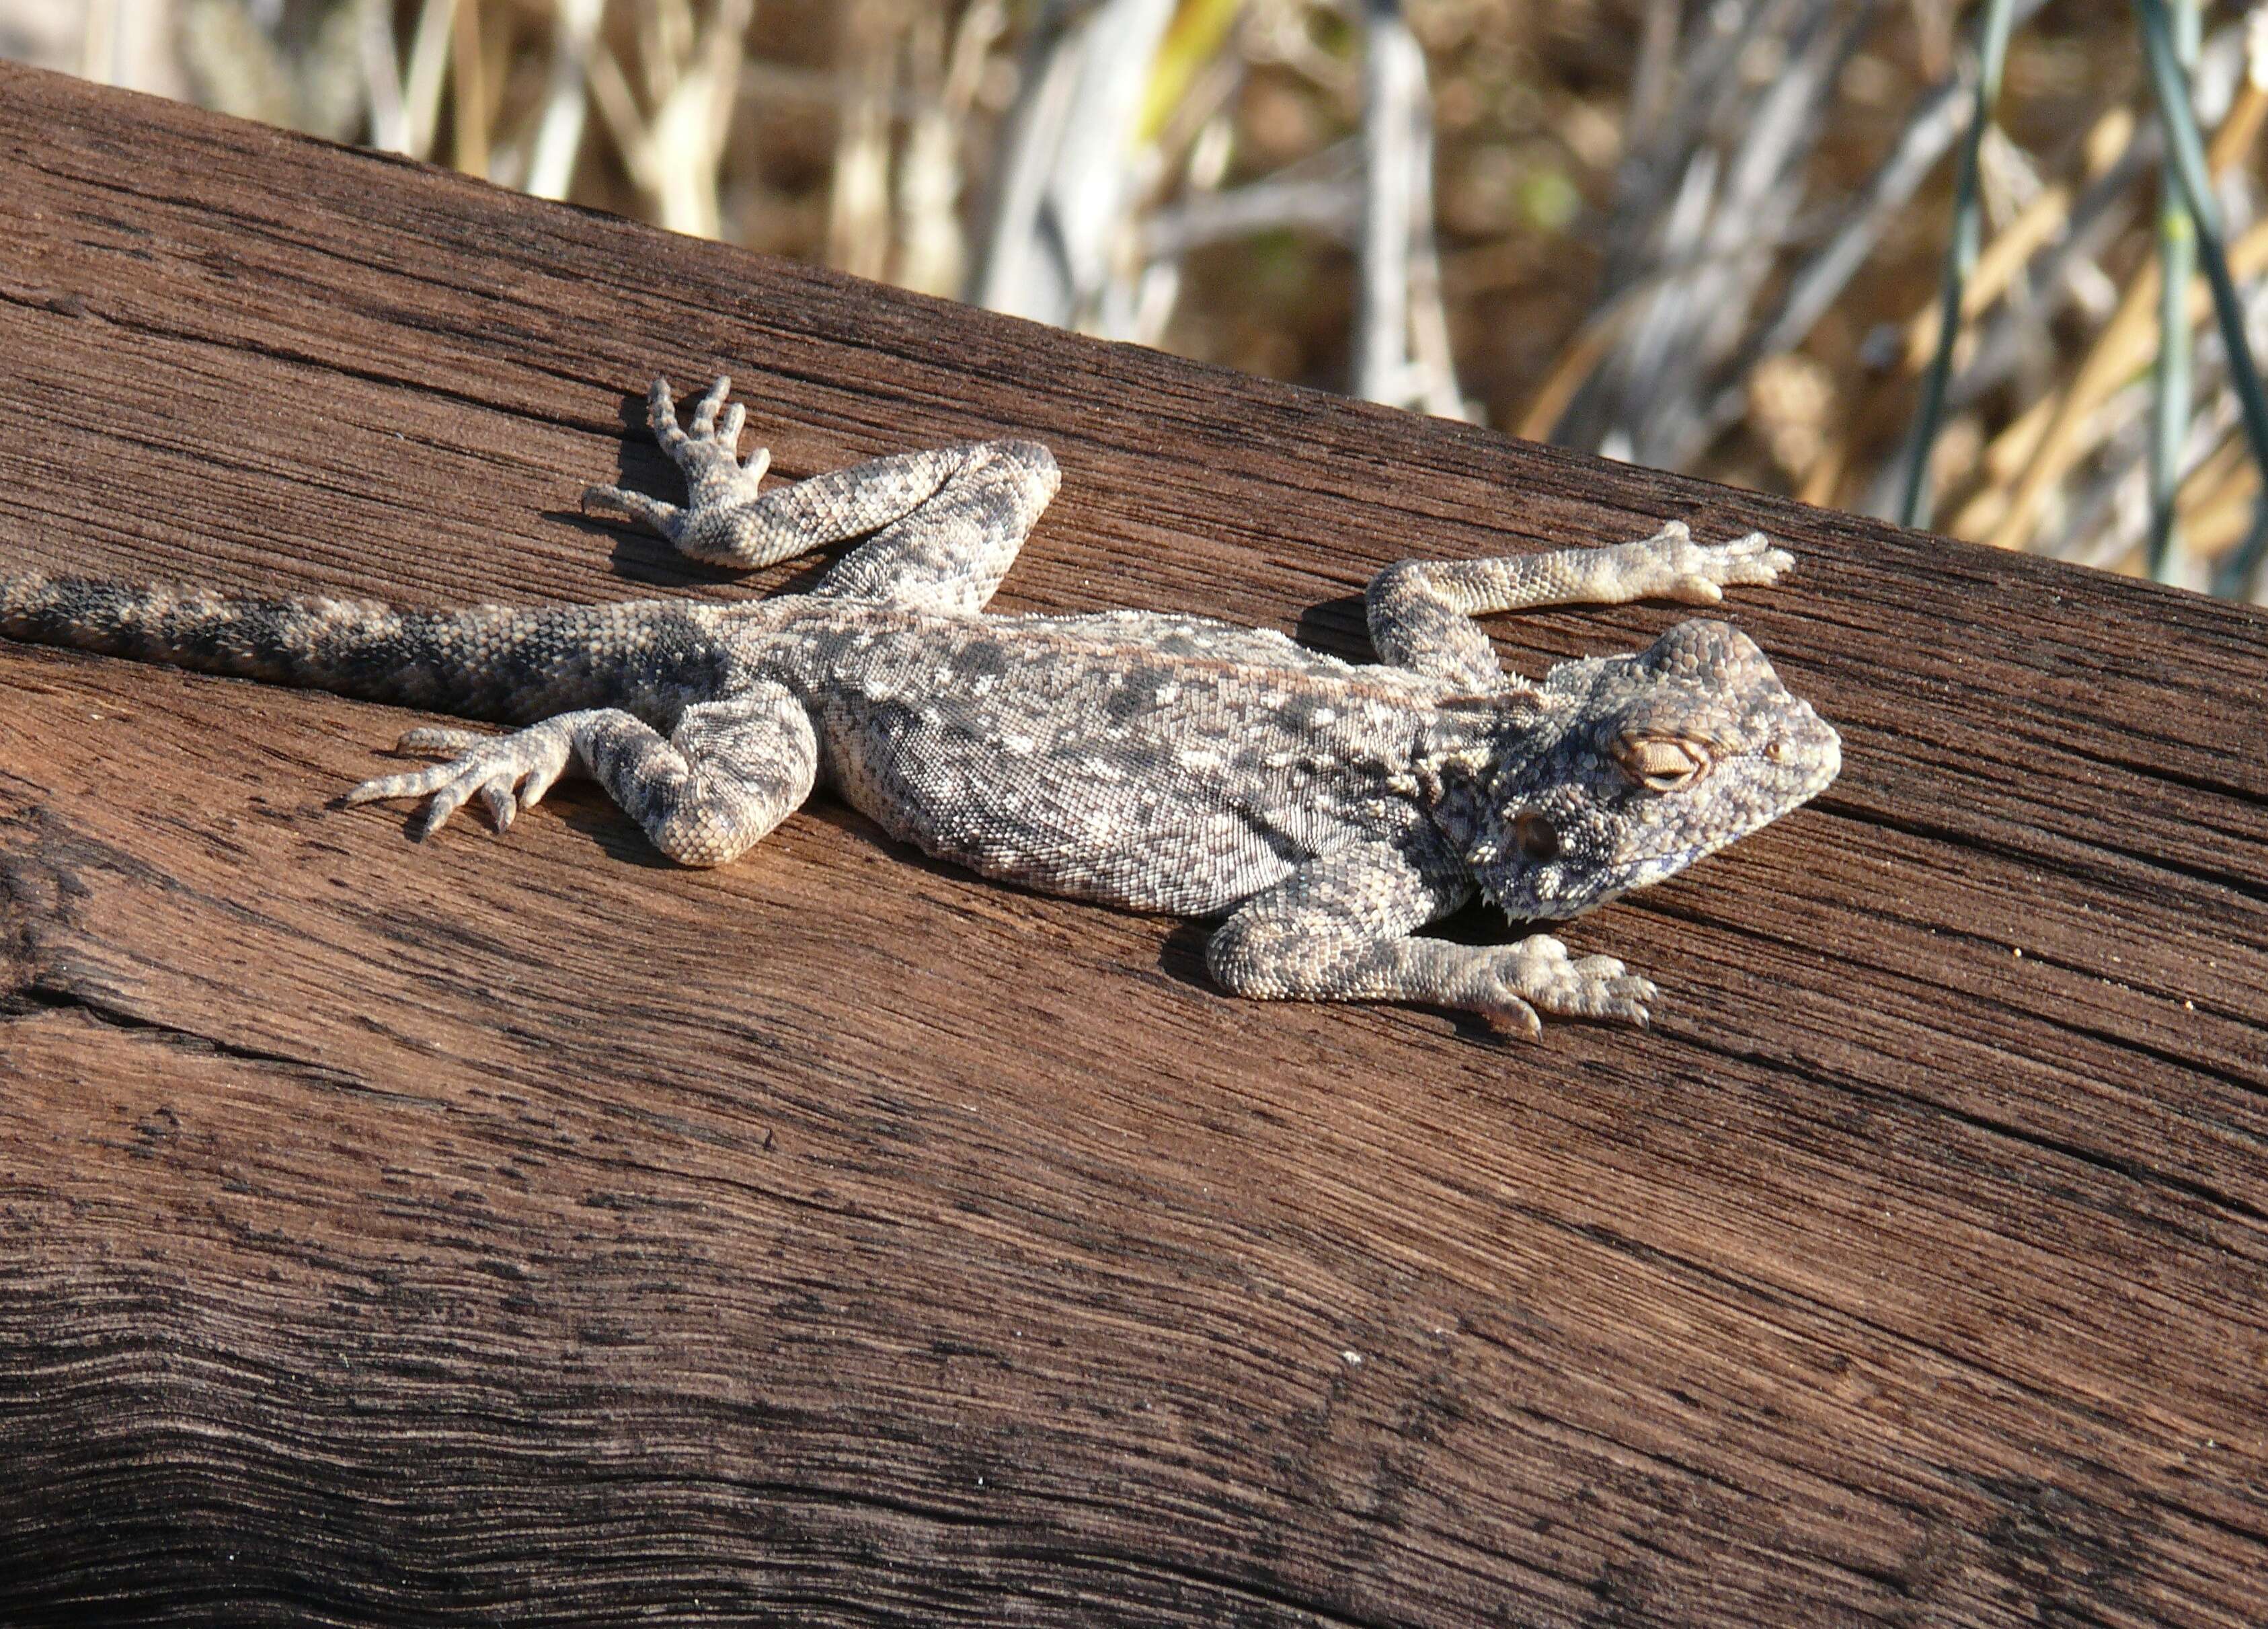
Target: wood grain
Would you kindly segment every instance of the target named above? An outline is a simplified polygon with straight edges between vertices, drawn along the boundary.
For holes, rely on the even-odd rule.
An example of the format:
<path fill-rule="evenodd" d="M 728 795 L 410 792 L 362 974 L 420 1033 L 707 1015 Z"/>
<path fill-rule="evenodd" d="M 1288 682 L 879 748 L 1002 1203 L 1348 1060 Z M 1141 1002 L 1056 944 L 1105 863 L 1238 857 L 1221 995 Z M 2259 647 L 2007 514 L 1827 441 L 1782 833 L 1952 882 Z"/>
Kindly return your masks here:
<path fill-rule="evenodd" d="M 152 101 L 0 68 L 0 547 L 10 558 L 129 576 L 444 603 L 760 593 L 575 514 L 587 480 L 663 478 L 635 423 L 645 380 L 733 373 L 790 476 L 879 452 L 998 432 L 1048 440 L 1067 478 L 1000 599 L 1004 608 L 1193 608 L 1361 650 L 1354 593 L 1383 562 L 1635 535 L 1675 515 L 1707 536 L 1761 524 L 1802 555 L 1794 582 L 1741 598 L 1737 618 L 1846 737 L 1845 774 L 1816 806 L 1571 932 L 1662 984 L 1652 1034 L 1557 1025 L 1529 1049 L 1427 1011 L 1241 1005 L 1205 985 L 1195 927 L 1012 892 L 932 865 L 824 802 L 720 873 L 668 868 L 595 793 L 563 794 L 499 841 L 467 821 L 418 845 L 401 810 L 335 807 L 409 714 L 107 660 L 0 645 L 0 1611 L 6 1624 L 1769 1625 L 2258 1625 L 2268 1611 L 2268 771 L 2257 722 L 2268 646 L 2263 615 L 1095 343 Z M 1505 620 L 1513 664 L 1638 645 L 1683 613 L 1644 607 Z"/>

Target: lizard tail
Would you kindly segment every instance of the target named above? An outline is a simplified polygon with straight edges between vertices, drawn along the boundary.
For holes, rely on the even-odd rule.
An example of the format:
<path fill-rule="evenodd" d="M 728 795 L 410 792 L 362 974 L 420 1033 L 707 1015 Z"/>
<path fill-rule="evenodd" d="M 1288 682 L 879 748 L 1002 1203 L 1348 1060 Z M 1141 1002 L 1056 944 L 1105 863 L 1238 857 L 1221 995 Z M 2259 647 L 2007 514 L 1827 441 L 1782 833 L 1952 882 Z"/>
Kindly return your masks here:
<path fill-rule="evenodd" d="M 317 597 L 265 599 L 196 589 L 141 586 L 31 571 L 0 571 L 0 635 L 215 674 L 245 677 L 503 723 L 522 723 L 620 697 L 627 672 L 674 654 L 681 663 L 706 645 L 683 608 L 648 604 L 525 608 L 487 606 L 452 611 L 409 611 L 380 602 Z"/>

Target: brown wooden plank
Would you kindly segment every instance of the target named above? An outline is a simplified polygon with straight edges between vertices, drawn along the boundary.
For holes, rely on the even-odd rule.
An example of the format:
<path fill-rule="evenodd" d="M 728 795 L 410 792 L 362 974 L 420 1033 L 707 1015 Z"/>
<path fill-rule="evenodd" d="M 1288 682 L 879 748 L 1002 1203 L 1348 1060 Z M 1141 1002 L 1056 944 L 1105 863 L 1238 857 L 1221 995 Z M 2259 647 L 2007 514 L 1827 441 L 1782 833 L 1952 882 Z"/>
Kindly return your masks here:
<path fill-rule="evenodd" d="M 931 865 L 824 803 L 723 873 L 671 869 L 594 793 L 563 793 L 499 842 L 468 822 L 415 845 L 401 810 L 333 808 L 408 714 L 70 653 L 0 647 L 0 1621 L 1305 1625 L 2255 1625 L 2268 1618 L 2268 771 L 2255 722 L 2268 646 L 2262 615 L 1105 346 L 144 100 L 0 68 L 0 549 L 74 570 L 439 602 L 756 593 L 574 514 L 588 479 L 660 480 L 634 424 L 644 380 L 733 372 L 789 475 L 877 452 L 1007 431 L 1053 445 L 1065 487 L 1000 596 L 1004 608 L 1191 607 L 1361 649 L 1352 594 L 1387 560 L 1626 536 L 1678 515 L 1709 534 L 1762 524 L 1804 556 L 1793 584 L 1740 599 L 1737 618 L 1846 737 L 1844 778 L 1815 807 L 1570 934 L 1638 962 L 1665 991 L 1652 1034 L 1558 1025 L 1525 1049 L 1426 1011 L 1241 1005 L 1206 987 L 1194 927 L 1016 893 Z M 1683 614 L 1650 606 L 1506 620 L 1514 664 L 1637 644 Z"/>

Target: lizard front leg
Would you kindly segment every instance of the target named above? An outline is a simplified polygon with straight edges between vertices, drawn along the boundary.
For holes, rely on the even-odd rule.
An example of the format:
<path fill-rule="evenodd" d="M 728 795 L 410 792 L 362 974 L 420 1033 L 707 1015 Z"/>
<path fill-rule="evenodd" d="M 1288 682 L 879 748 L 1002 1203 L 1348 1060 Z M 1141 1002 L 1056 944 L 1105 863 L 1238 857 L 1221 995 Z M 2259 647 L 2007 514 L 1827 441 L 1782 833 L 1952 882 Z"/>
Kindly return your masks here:
<path fill-rule="evenodd" d="M 1472 618 L 1496 612 L 1561 604 L 1614 604 L 1655 597 L 1702 604 L 1719 603 L 1725 585 L 1772 583 L 1793 565 L 1793 557 L 1756 532 L 1723 544 L 1696 544 L 1683 521 L 1672 521 L 1651 538 L 1603 548 L 1581 547 L 1464 561 L 1403 561 L 1373 577 L 1366 593 L 1366 619 L 1373 645 L 1385 661 L 1486 689 L 1501 685 L 1503 674 L 1488 638 Z"/>
<path fill-rule="evenodd" d="M 1218 982 L 1236 994 L 1269 999 L 1404 1001 L 1474 1011 L 1532 1039 L 1541 1033 L 1538 1013 L 1645 1023 L 1655 987 L 1609 956 L 1572 957 L 1558 939 L 1538 933 L 1510 946 L 1476 947 L 1413 936 L 1413 929 L 1451 911 L 1470 896 L 1473 884 L 1454 864 L 1393 844 L 1353 844 L 1306 864 L 1282 882 L 1241 904 L 1216 931 L 1207 947 L 1208 967 Z"/>
<path fill-rule="evenodd" d="M 502 830 L 518 810 L 532 807 L 560 777 L 578 765 L 593 774 L 667 857 L 689 866 L 711 866 L 730 861 L 765 836 L 808 798 L 818 761 L 814 733 L 803 704 L 784 687 L 763 682 L 725 699 L 688 707 L 668 738 L 630 713 L 611 708 L 565 713 L 507 736 L 483 736 L 453 729 L 416 730 L 401 738 L 402 749 L 457 752 L 450 762 L 364 783 L 346 795 L 348 804 L 403 797 L 431 797 L 420 835 L 433 832 L 471 797 L 480 797 Z"/>

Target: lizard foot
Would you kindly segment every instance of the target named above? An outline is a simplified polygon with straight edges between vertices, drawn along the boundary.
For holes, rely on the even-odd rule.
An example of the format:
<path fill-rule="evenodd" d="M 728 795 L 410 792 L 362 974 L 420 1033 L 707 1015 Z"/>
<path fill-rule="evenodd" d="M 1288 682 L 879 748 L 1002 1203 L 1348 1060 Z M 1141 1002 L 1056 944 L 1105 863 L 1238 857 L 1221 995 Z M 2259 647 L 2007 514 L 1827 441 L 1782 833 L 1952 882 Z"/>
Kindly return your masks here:
<path fill-rule="evenodd" d="M 1762 533 L 1753 533 L 1725 543 L 1705 545 L 1693 542 L 1686 523 L 1672 520 L 1653 537 L 1617 547 L 1625 552 L 1631 576 L 1646 595 L 1698 604 L 1720 604 L 1724 585 L 1771 585 L 1793 568 L 1795 557 L 1787 550 L 1774 546 Z"/>
<path fill-rule="evenodd" d="M 349 791 L 342 801 L 350 806 L 382 800 L 431 797 L 418 834 L 428 837 L 473 796 L 480 796 L 499 832 L 507 830 L 518 811 L 534 807 L 571 765 L 574 746 L 569 731 L 556 719 L 504 737 L 458 729 L 431 727 L 409 731 L 397 741 L 397 751 L 454 754 L 448 761 L 424 769 L 369 780 Z"/>
<path fill-rule="evenodd" d="M 657 439 L 687 479 L 691 503 L 685 510 L 615 485 L 593 485 L 583 493 L 584 507 L 637 520 L 675 542 L 704 514 L 755 501 L 771 457 L 769 447 L 756 447 L 743 463 L 737 455 L 738 444 L 746 422 L 746 407 L 726 402 L 731 387 L 730 377 L 719 377 L 696 404 L 690 429 L 680 425 L 674 397 L 666 379 L 656 378 L 648 394 L 648 420 Z"/>
<path fill-rule="evenodd" d="M 658 440 L 696 488 L 708 482 L 745 483 L 751 488 L 770 466 L 771 453 L 767 446 L 755 449 L 743 465 L 736 450 L 747 419 L 746 407 L 737 402 L 727 404 L 732 385 L 729 376 L 719 376 L 695 405 L 690 430 L 680 427 L 668 382 L 659 376 L 649 389 L 648 402 L 649 423 Z"/>
<path fill-rule="evenodd" d="M 1483 986 L 1474 1007 L 1528 1040 L 1540 1036 L 1539 1010 L 1555 1015 L 1626 1021 L 1644 1028 L 1649 1021 L 1646 1005 L 1659 994 L 1652 982 L 1628 972 L 1623 962 L 1603 955 L 1572 958 L 1563 942 L 1551 935 L 1535 934 L 1515 944 L 1485 950 L 1479 969 Z"/>

